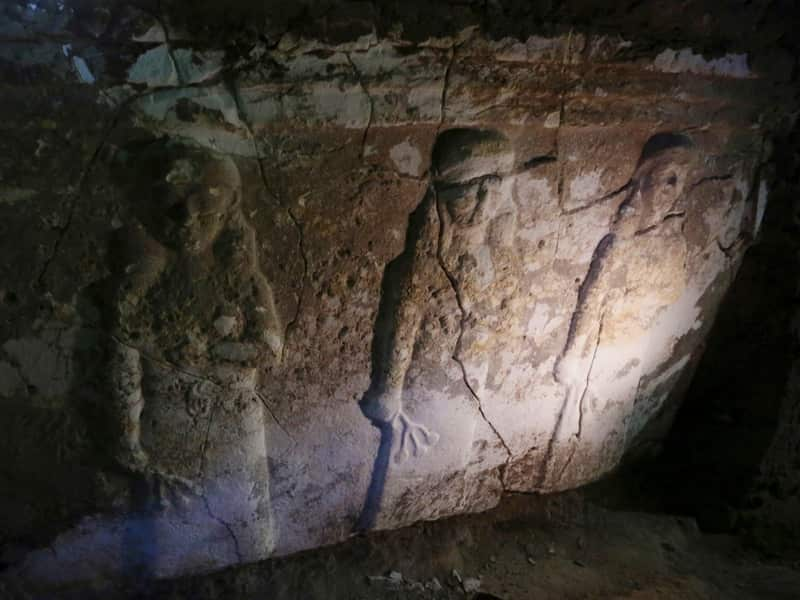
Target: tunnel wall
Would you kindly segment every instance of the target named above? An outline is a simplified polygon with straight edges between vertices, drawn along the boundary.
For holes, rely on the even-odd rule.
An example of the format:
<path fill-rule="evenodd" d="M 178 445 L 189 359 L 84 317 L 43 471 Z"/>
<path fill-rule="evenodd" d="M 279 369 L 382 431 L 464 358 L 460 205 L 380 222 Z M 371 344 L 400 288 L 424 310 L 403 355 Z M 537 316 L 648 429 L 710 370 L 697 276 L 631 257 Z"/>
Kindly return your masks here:
<path fill-rule="evenodd" d="M 578 487 L 611 471 L 627 450 L 659 441 L 701 353 L 703 341 L 744 252 L 757 239 L 770 190 L 762 169 L 789 102 L 785 61 L 752 62 L 744 52 L 707 52 L 585 27 L 542 27 L 541 35 L 491 35 L 476 25 L 449 32 L 375 25 L 333 10 L 320 34 L 292 26 L 225 41 L 214 26 L 194 28 L 179 15 L 123 4 L 111 11 L 11 6 L 3 51 L 3 112 L 15 116 L 3 140 L 0 395 L 9 434 L 1 445 L 4 561 L 16 579 L 43 586 L 139 573 L 159 577 L 207 570 L 342 541 L 353 533 L 492 508 L 506 491 L 550 492 Z"/>
<path fill-rule="evenodd" d="M 797 381 L 796 377 L 798 250 L 797 207 L 797 130 L 790 130 L 776 137 L 770 169 L 775 184 L 758 243 L 748 250 L 705 343 L 706 348 L 671 431 L 663 442 L 663 453 L 649 468 L 648 482 L 663 497 L 666 510 L 696 516 L 701 527 L 714 532 L 738 532 L 767 553 L 785 558 L 798 555 L 795 532 L 798 520 L 798 458 Z"/>

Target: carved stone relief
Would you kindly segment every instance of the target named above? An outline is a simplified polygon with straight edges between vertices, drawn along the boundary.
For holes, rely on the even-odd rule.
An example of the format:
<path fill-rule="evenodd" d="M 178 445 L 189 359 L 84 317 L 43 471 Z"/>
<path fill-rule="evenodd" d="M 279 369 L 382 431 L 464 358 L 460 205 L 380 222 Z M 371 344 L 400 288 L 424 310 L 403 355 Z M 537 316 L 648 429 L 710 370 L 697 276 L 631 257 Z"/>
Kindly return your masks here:
<path fill-rule="evenodd" d="M 719 302 L 763 216 L 766 191 L 759 178 L 768 118 L 775 110 L 749 73 L 708 68 L 702 74 L 657 67 L 654 53 L 629 62 L 610 38 L 586 33 L 497 43 L 467 29 L 456 36 L 411 45 L 389 36 L 349 43 L 284 38 L 276 47 L 258 44 L 247 58 L 191 48 L 192 41 L 132 41 L 123 75 L 96 79 L 112 117 L 65 194 L 53 197 L 30 176 L 1 209 L 8 223 L 47 222 L 7 254 L 10 263 L 27 264 L 49 296 L 6 267 L 0 299 L 11 315 L 0 323 L 9 339 L 0 342 L 0 397 L 22 415 L 34 402 L 46 423 L 63 414 L 85 423 L 108 504 L 65 528 L 47 547 L 30 553 L 14 572 L 27 581 L 68 581 L 142 571 L 159 576 L 200 571 L 338 542 L 357 532 L 492 508 L 506 491 L 545 493 L 579 486 L 604 475 L 678 405 L 679 382 L 690 375 Z M 97 377 L 78 378 L 89 345 Z M 54 138 L 43 133 L 38 153 L 45 157 Z"/>

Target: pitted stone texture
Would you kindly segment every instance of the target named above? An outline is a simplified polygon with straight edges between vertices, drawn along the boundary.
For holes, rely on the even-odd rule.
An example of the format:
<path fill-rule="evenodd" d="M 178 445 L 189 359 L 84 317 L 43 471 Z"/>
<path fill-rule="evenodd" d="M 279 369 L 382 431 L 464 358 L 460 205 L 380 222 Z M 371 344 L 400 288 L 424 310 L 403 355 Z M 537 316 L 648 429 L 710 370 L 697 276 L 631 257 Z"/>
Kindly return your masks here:
<path fill-rule="evenodd" d="M 694 365 L 714 310 L 764 212 L 757 167 L 774 102 L 760 104 L 756 78 L 737 79 L 724 61 L 699 73 L 650 54 L 633 57 L 627 39 L 577 33 L 489 41 L 472 29 L 415 43 L 368 29 L 356 40 L 311 39 L 287 34 L 239 53 L 211 47 L 161 24 L 120 17 L 127 51 L 89 87 L 72 74 L 70 103 L 100 92 L 93 105 L 111 113 L 105 133 L 53 177 L 53 198 L 38 174 L 49 170 L 60 124 L 38 123 L 31 131 L 39 138 L 0 205 L 6 229 L 35 220 L 50 223 L 7 252 L 22 268 L 3 267 L 3 335 L 0 351 L 0 407 L 23 415 L 35 405 L 45 423 L 70 414 L 60 460 L 93 465 L 98 503 L 65 511 L 74 526 L 52 525 L 49 548 L 31 552 L 12 572 L 41 585 L 143 572 L 161 577 L 200 571 L 337 542 L 360 530 L 392 527 L 495 506 L 504 491 L 556 491 L 591 482 L 616 467 L 622 455 L 677 405 L 680 385 Z M 60 78 L 70 65 L 59 58 L 52 68 Z"/>

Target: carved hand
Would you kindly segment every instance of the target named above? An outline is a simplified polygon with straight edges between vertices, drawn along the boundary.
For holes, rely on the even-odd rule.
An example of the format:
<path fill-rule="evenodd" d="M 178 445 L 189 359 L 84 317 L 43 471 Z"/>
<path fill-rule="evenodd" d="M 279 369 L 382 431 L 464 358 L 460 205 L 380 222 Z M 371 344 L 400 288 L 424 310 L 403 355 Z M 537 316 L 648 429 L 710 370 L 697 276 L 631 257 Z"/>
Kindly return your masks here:
<path fill-rule="evenodd" d="M 439 435 L 420 424 L 416 423 L 409 418 L 401 409 L 392 421 L 392 426 L 395 434 L 399 433 L 399 443 L 396 451 L 394 455 L 394 461 L 399 464 L 402 463 L 411 456 L 418 456 L 426 453 L 428 449 L 436 445 L 439 440 Z"/>
<path fill-rule="evenodd" d="M 380 424 L 387 424 L 393 421 L 400 412 L 402 407 L 401 389 L 384 390 L 376 392 L 371 387 L 360 402 L 360 406 L 363 414 L 373 421 Z"/>

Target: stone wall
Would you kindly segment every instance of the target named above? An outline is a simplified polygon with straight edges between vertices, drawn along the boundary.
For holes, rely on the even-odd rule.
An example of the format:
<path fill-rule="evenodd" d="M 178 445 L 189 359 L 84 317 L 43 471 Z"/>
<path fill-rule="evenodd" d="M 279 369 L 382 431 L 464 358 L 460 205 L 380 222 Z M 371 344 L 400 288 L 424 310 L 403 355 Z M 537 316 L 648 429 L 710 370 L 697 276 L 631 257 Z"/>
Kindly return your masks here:
<path fill-rule="evenodd" d="M 798 230 L 800 226 L 800 205 L 797 194 L 800 183 L 800 140 L 796 127 L 779 138 L 776 150 L 776 179 L 781 182 L 781 209 L 775 209 L 772 245 L 782 255 L 781 285 L 775 287 L 782 291 L 782 310 L 776 311 L 776 317 L 781 320 L 783 335 L 778 338 L 787 342 L 781 348 L 786 357 L 777 363 L 783 368 L 783 377 L 778 379 L 784 387 L 775 397 L 779 400 L 774 407 L 775 429 L 761 461 L 753 484 L 749 491 L 741 526 L 752 534 L 754 540 L 770 553 L 795 559 L 800 558 L 800 545 L 795 534 L 800 523 L 800 365 L 797 360 L 800 337 L 797 305 L 800 273 L 800 249 L 798 245 Z M 764 271 L 773 271 L 772 267 L 764 267 Z"/>
<path fill-rule="evenodd" d="M 706 342 L 706 349 L 666 444 L 664 453 L 650 470 L 649 485 L 659 490 L 668 511 L 696 515 L 701 527 L 716 532 L 740 532 L 770 554 L 785 557 L 797 557 L 798 491 L 798 436 L 796 372 L 797 338 L 797 287 L 800 276 L 797 213 L 797 128 L 776 137 L 770 176 L 775 182 L 758 243 L 747 252 Z"/>
<path fill-rule="evenodd" d="M 136 574 L 163 576 L 207 570 L 341 541 L 356 532 L 491 508 L 505 491 L 549 492 L 577 487 L 613 470 L 626 450 L 658 440 L 699 357 L 702 342 L 745 249 L 758 236 L 769 190 L 762 172 L 770 137 L 791 104 L 785 55 L 762 64 L 737 48 L 713 53 L 593 27 L 538 26 L 529 14 L 524 36 L 510 26 L 505 36 L 468 15 L 448 32 L 409 26 L 408 15 L 386 17 L 345 2 L 319 15 L 323 32 L 293 22 L 240 22 L 233 38 L 219 37 L 226 26 L 199 9 L 194 19 L 168 3 L 165 12 L 120 3 L 112 9 L 40 4 L 10 6 L 2 47 L 4 135 L 2 139 L 0 393 L 9 435 L 0 447 L 4 483 L 3 558 L 19 581 L 47 585 Z"/>

